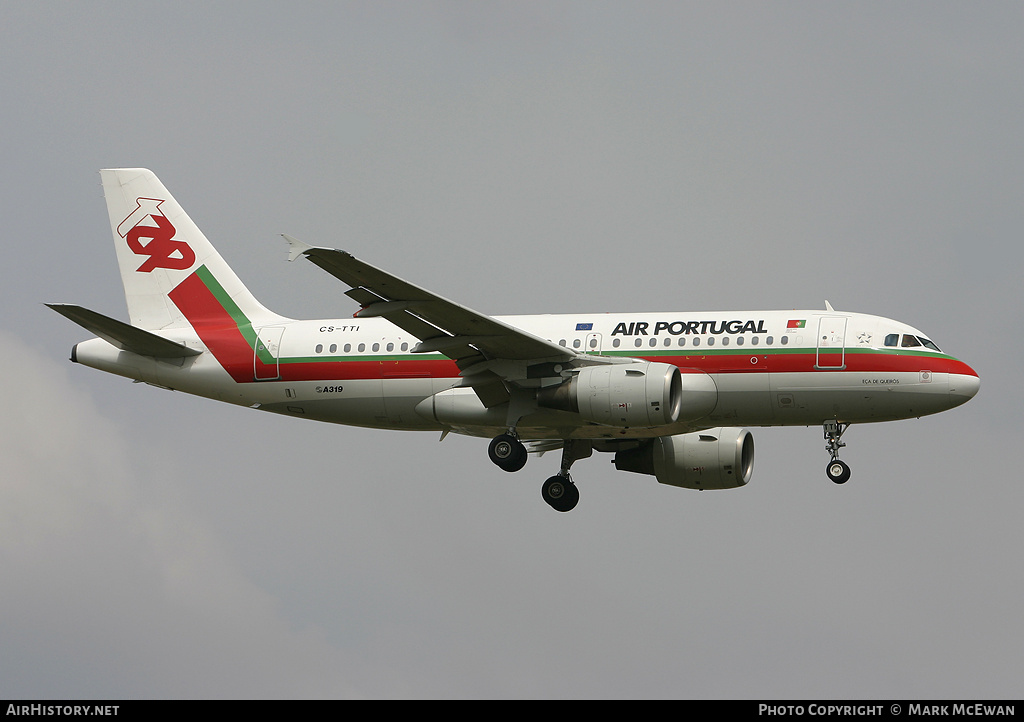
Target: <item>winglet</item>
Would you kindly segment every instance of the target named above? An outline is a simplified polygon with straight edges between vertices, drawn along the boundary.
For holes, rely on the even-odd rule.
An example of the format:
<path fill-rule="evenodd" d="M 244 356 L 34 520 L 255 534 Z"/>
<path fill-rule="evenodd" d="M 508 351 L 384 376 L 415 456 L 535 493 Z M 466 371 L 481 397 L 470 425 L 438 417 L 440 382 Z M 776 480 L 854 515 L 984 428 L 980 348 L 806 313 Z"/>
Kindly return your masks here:
<path fill-rule="evenodd" d="M 286 234 L 282 234 L 282 237 L 289 243 L 289 255 L 288 260 L 293 261 L 297 258 L 316 248 L 297 239 Z"/>

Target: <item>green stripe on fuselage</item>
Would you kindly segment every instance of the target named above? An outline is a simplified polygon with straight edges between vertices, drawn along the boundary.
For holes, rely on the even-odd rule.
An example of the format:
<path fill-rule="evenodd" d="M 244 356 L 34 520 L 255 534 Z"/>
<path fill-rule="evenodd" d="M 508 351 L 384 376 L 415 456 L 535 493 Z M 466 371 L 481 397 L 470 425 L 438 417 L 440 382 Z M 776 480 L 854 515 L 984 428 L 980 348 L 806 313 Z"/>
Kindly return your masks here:
<path fill-rule="evenodd" d="M 251 348 L 258 348 L 257 354 L 261 362 L 270 365 L 275 364 L 276 360 L 271 353 L 260 344 L 257 346 L 258 338 L 256 331 L 253 327 L 251 322 L 207 267 L 204 265 L 197 269 L 196 274 L 218 302 L 235 323 L 240 333 Z"/>

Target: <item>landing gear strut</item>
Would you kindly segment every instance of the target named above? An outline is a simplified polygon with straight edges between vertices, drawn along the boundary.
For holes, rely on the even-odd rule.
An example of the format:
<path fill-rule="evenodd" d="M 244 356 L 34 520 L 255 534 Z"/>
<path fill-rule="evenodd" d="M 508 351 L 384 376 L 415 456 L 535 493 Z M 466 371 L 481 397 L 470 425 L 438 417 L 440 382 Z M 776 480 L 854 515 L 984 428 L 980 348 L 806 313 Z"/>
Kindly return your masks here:
<path fill-rule="evenodd" d="M 575 440 L 566 440 L 563 444 L 561 467 L 558 474 L 547 479 L 542 486 L 542 498 L 555 510 L 561 512 L 571 511 L 577 504 L 579 500 L 579 492 L 572 480 L 569 471 L 572 464 L 577 460 L 588 457 L 594 452 L 591 443 L 587 441 Z"/>
<path fill-rule="evenodd" d="M 847 445 L 840 439 L 850 424 L 836 421 L 823 423 L 824 437 L 827 442 L 825 448 L 832 458 L 826 467 L 826 474 L 835 484 L 842 484 L 849 480 L 851 473 L 850 467 L 838 458 L 840 449 Z"/>

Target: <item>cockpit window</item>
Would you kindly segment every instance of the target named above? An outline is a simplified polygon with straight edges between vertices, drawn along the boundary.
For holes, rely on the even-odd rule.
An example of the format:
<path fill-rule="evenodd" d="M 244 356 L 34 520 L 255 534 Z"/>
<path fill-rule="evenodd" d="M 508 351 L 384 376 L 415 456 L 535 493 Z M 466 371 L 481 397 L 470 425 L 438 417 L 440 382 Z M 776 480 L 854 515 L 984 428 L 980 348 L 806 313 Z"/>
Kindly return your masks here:
<path fill-rule="evenodd" d="M 924 347 L 930 350 L 941 352 L 937 345 L 926 338 L 908 334 L 902 334 L 902 340 L 899 345 L 904 348 L 911 348 Z M 897 334 L 889 334 L 885 340 L 885 346 L 895 346 L 899 335 Z"/>
<path fill-rule="evenodd" d="M 937 345 L 926 338 L 909 334 L 902 334 L 902 342 L 900 333 L 893 333 L 885 335 L 884 344 L 885 347 L 898 347 L 909 348 L 924 347 L 932 351 L 941 352 Z"/>

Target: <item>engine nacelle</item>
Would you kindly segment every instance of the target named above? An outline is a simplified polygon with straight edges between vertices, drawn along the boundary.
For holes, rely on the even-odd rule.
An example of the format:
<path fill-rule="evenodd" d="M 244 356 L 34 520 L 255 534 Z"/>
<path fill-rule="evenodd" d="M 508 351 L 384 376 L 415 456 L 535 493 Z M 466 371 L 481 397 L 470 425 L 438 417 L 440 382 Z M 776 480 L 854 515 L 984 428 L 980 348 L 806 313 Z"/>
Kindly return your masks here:
<path fill-rule="evenodd" d="M 678 420 L 682 404 L 682 385 L 678 368 L 667 364 L 645 362 L 625 365 L 605 365 L 584 367 L 566 382 L 556 387 L 541 390 L 537 397 L 539 406 L 577 413 L 587 421 L 619 427 L 648 427 L 670 424 Z"/>
<path fill-rule="evenodd" d="M 711 376 L 699 371 L 682 374 L 678 368 L 669 364 L 646 362 L 630 364 L 590 366 L 582 369 L 568 381 L 556 387 L 541 390 L 538 396 L 538 404 L 543 407 L 577 413 L 587 421 L 618 427 L 652 427 L 670 424 L 682 420 L 695 420 L 711 414 L 717 402 L 717 388 Z"/>
<path fill-rule="evenodd" d="M 748 430 L 740 428 L 716 428 L 699 432 L 657 438 L 645 443 L 638 448 L 617 452 L 613 461 L 618 470 L 654 475 L 659 483 L 700 490 L 736 488 L 747 484 L 751 478 L 754 456 L 753 436 Z"/>

